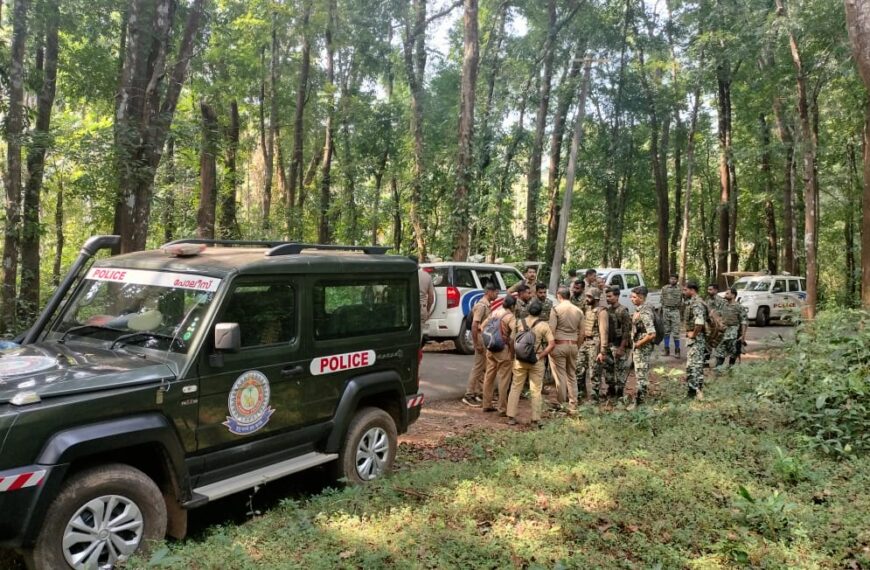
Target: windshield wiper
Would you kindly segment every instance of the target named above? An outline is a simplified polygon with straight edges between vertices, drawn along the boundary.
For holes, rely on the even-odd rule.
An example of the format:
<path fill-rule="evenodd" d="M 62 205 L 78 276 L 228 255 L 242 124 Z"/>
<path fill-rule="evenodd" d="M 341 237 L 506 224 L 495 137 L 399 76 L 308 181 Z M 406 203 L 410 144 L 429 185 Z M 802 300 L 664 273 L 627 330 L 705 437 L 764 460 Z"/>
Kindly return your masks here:
<path fill-rule="evenodd" d="M 73 333 L 79 333 L 80 335 L 84 331 L 97 332 L 95 331 L 105 330 L 117 332 L 121 332 L 120 330 L 115 328 L 92 324 L 85 324 L 72 327 L 66 330 L 58 341 L 60 343 L 64 343 L 67 336 Z"/>
<path fill-rule="evenodd" d="M 123 344 L 132 339 L 139 337 L 145 338 L 166 339 L 170 341 L 170 345 L 175 344 L 182 350 L 186 348 L 184 341 L 177 337 L 159 333 L 147 331 L 138 331 L 121 335 L 114 340 L 108 350 L 112 350 L 117 346 Z"/>

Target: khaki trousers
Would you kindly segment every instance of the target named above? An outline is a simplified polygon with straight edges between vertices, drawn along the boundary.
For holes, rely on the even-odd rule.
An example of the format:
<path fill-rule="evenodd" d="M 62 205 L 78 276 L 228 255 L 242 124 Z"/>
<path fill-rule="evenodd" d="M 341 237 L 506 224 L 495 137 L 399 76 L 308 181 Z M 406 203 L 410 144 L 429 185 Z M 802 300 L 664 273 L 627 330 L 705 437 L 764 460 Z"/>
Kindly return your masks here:
<path fill-rule="evenodd" d="M 496 385 L 499 391 L 498 402 L 496 408 L 499 412 L 506 412 L 508 396 L 510 389 L 512 374 L 511 375 L 513 361 L 510 351 L 506 348 L 499 352 L 486 351 L 486 371 L 483 383 L 483 402 L 482 406 L 484 409 L 493 407 L 492 404 Z"/>
<path fill-rule="evenodd" d="M 475 349 L 473 365 L 469 375 L 466 392 L 466 396 L 470 397 L 474 396 L 478 396 L 482 394 L 482 384 L 486 368 L 486 353 L 488 352 L 485 347 L 481 346 Z"/>
<path fill-rule="evenodd" d="M 570 408 L 576 408 L 578 399 L 578 390 L 576 376 L 577 357 L 579 348 L 576 343 L 557 343 L 550 355 L 550 365 L 556 386 L 557 402 L 562 403 L 568 402 Z"/>
<path fill-rule="evenodd" d="M 514 360 L 513 375 L 507 407 L 507 416 L 513 418 L 517 417 L 520 395 L 528 378 L 530 388 L 531 416 L 532 421 L 539 421 L 541 417 L 542 393 L 544 373 L 544 363 L 543 359 L 533 365 Z"/>

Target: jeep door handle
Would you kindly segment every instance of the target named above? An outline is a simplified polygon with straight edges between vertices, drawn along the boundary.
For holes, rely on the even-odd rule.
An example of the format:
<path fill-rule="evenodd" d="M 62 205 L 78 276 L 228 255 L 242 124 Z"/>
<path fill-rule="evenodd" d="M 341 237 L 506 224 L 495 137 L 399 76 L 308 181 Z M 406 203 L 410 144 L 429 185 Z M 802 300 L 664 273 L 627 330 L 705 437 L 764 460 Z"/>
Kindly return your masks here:
<path fill-rule="evenodd" d="M 281 370 L 281 375 L 285 377 L 291 377 L 298 376 L 302 374 L 304 369 L 300 364 L 295 366 L 287 366 Z"/>

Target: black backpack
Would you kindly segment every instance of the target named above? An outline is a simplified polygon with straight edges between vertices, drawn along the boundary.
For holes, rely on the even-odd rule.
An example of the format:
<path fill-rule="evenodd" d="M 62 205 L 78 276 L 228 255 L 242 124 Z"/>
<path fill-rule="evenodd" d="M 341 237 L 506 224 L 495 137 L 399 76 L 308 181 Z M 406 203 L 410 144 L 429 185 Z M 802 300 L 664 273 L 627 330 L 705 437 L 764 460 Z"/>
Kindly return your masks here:
<path fill-rule="evenodd" d="M 502 322 L 505 315 L 502 315 L 501 318 L 490 318 L 487 322 L 482 331 L 483 344 L 486 349 L 492 352 L 501 352 L 506 346 L 502 331 Z"/>
<path fill-rule="evenodd" d="M 654 345 L 658 345 L 663 341 L 665 334 L 664 330 L 664 326 L 660 310 L 652 310 L 653 315 L 655 334 Z"/>
<path fill-rule="evenodd" d="M 537 340 L 532 329 L 542 320 L 538 318 L 529 328 L 524 319 L 520 319 L 521 330 L 517 333 L 514 346 L 516 359 L 524 363 L 533 364 L 537 363 Z"/>

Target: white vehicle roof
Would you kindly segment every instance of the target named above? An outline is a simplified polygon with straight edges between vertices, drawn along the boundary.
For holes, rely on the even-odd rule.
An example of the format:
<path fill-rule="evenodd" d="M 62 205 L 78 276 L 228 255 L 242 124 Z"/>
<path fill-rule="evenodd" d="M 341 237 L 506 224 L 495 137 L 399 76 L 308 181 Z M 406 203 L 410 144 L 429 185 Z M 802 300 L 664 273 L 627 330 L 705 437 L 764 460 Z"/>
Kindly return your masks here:
<path fill-rule="evenodd" d="M 804 277 L 795 275 L 785 274 L 774 275 L 766 274 L 759 275 L 745 276 L 739 279 L 739 281 L 755 281 L 771 279 L 780 279 L 795 278 L 804 279 Z"/>
<path fill-rule="evenodd" d="M 595 268 L 595 271 L 600 275 L 608 275 L 612 273 L 618 272 L 625 273 L 641 273 L 638 271 L 633 269 L 615 268 Z M 578 271 L 578 277 L 581 275 Z"/>
<path fill-rule="evenodd" d="M 490 264 L 482 263 L 464 262 L 444 261 L 446 262 L 424 263 L 420 264 L 421 267 L 430 267 L 434 268 L 449 267 L 453 267 L 473 269 L 484 269 L 504 271 L 504 270 L 517 271 L 517 268 L 510 265 L 502 264 Z"/>

